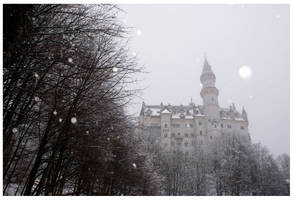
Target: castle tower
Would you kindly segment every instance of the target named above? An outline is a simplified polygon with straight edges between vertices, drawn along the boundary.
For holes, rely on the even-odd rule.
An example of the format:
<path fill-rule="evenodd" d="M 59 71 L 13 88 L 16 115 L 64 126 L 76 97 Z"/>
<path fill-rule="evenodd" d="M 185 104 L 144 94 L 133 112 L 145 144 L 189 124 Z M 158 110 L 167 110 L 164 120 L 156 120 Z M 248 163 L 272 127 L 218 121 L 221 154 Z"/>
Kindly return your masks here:
<path fill-rule="evenodd" d="M 218 101 L 218 96 L 219 92 L 215 85 L 216 78 L 205 56 L 205 59 L 203 69 L 200 78 L 202 85 L 202 89 L 200 93 L 203 100 L 204 112 L 204 113 L 209 119 L 218 121 L 220 119 L 220 115 Z"/>

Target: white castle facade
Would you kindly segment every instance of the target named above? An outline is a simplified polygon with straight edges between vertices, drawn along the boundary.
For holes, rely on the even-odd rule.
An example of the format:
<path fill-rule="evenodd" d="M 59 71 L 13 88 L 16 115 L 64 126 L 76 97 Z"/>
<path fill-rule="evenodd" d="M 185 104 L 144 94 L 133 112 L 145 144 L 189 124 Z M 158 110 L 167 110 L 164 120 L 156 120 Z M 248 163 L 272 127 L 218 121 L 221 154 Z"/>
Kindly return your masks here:
<path fill-rule="evenodd" d="M 219 91 L 215 86 L 216 77 L 205 57 L 203 69 L 200 78 L 202 84 L 202 88 L 200 94 L 203 101 L 203 105 L 196 105 L 192 102 L 188 105 L 165 105 L 162 103 L 159 105 L 148 105 L 143 102 L 139 118 L 140 129 L 142 130 L 143 134 L 149 134 L 158 140 L 162 149 L 172 152 L 179 150 L 187 155 L 189 155 L 195 147 L 202 147 L 205 151 L 218 135 L 219 136 L 226 134 L 238 134 L 250 139 L 250 136 L 248 130 L 248 121 L 247 114 L 244 108 L 242 109 L 242 113 L 237 112 L 234 103 L 228 108 L 222 108 L 219 106 L 218 99 Z"/>

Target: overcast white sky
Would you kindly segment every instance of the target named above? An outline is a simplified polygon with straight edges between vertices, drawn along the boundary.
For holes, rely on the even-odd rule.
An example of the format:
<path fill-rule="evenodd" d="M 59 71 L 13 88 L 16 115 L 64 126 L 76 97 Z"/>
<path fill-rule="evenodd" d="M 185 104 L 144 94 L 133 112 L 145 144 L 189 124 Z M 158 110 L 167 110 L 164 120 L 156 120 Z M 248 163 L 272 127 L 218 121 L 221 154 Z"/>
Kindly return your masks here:
<path fill-rule="evenodd" d="M 289 5 L 195 5 L 119 5 L 125 12 L 121 17 L 127 26 L 135 27 L 130 45 L 133 52 L 137 54 L 139 64 L 151 73 L 140 75 L 146 79 L 139 84 L 143 87 L 148 87 L 143 92 L 142 97 L 146 104 L 158 104 L 162 103 L 181 104 L 189 104 L 191 97 L 196 104 L 203 104 L 200 95 L 200 74 L 202 70 L 204 52 L 216 76 L 216 87 L 220 90 L 219 103 L 221 107 L 228 107 L 230 102 L 235 102 L 239 111 L 243 105 L 248 113 L 249 121 L 249 129 L 253 142 L 260 142 L 267 147 L 276 155 L 283 153 L 289 153 L 290 89 L 290 63 L 289 46 L 290 42 L 289 33 Z M 250 66 L 253 75 L 247 79 L 242 79 L 238 73 L 239 68 L 244 65 Z M 129 107 L 132 113 L 139 113 L 142 100 L 138 98 L 135 106 Z"/>

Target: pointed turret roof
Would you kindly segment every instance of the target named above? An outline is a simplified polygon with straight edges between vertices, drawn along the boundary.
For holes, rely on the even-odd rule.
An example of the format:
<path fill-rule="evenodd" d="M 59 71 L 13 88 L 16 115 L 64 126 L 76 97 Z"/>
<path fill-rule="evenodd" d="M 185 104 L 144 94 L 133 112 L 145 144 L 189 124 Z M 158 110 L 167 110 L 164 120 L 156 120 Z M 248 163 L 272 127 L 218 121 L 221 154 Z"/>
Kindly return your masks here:
<path fill-rule="evenodd" d="M 204 63 L 202 73 L 206 73 L 209 72 L 213 73 L 213 72 L 210 65 L 207 60 L 206 55 L 204 58 Z"/>
<path fill-rule="evenodd" d="M 163 111 L 160 113 L 166 114 L 170 114 L 171 112 L 165 107 Z"/>
<path fill-rule="evenodd" d="M 215 78 L 215 75 L 212 70 L 210 65 L 207 60 L 206 55 L 204 58 L 204 63 L 202 73 L 200 77 L 201 82 L 203 85 L 204 80 L 207 78 L 215 80 L 216 76 Z M 209 77 L 206 76 L 209 75 Z"/>
<path fill-rule="evenodd" d="M 243 106 L 242 108 L 242 118 L 246 121 L 248 121 L 248 119 L 246 111 L 245 110 Z"/>
<path fill-rule="evenodd" d="M 144 115 L 145 106 L 145 102 L 143 100 L 141 109 L 140 114 L 140 115 Z"/>

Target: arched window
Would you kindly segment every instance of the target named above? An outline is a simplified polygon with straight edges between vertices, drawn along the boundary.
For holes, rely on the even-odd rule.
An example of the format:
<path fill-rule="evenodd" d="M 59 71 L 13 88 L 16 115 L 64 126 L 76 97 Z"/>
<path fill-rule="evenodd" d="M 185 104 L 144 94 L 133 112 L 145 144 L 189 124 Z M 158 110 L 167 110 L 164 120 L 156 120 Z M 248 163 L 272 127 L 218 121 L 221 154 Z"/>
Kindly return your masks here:
<path fill-rule="evenodd" d="M 202 130 L 200 130 L 200 135 L 202 135 Z"/>

